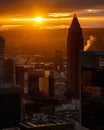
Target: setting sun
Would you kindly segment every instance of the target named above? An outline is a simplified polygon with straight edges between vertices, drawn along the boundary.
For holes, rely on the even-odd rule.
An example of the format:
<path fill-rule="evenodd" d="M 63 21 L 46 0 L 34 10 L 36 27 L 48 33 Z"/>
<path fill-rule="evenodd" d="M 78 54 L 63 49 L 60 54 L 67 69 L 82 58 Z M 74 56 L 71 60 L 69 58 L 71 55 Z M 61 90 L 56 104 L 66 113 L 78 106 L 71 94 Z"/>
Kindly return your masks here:
<path fill-rule="evenodd" d="M 38 22 L 42 22 L 44 20 L 40 17 L 38 17 L 34 19 L 36 20 L 34 21 Z"/>

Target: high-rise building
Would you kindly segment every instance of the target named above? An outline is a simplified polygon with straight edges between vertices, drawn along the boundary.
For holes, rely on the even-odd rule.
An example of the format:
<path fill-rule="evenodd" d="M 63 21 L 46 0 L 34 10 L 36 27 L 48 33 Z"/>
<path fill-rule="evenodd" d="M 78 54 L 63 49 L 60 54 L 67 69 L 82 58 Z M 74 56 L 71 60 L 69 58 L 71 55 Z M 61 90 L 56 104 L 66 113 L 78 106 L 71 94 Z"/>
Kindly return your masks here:
<path fill-rule="evenodd" d="M 3 37 L 1 35 L 0 38 L 0 87 L 3 87 L 4 85 L 4 73 L 3 70 L 4 72 L 3 64 L 4 60 L 5 48 L 5 41 Z"/>
<path fill-rule="evenodd" d="M 14 84 L 15 82 L 15 75 L 14 77 L 15 72 L 15 68 L 13 59 L 8 58 L 4 60 L 4 79 L 5 83 L 9 83 Z"/>
<path fill-rule="evenodd" d="M 48 70 L 43 70 L 39 69 L 41 70 L 35 69 L 37 70 L 32 70 L 28 72 L 28 94 L 32 97 L 38 97 L 42 96 L 47 97 L 54 97 L 54 82 L 53 73 Z"/>
<path fill-rule="evenodd" d="M 80 116 L 81 117 L 80 119 L 82 126 L 83 126 L 92 130 L 104 130 L 104 51 L 80 51 L 80 64 L 79 68 L 80 80 L 80 102 L 81 106 L 80 113 L 81 111 Z"/>
<path fill-rule="evenodd" d="M 49 70 L 45 70 L 44 72 L 44 76 L 39 78 L 39 89 L 42 95 L 44 95 L 46 97 L 54 97 L 54 90 L 55 92 L 54 88 L 55 90 L 54 85 L 54 81 L 53 72 Z"/>
<path fill-rule="evenodd" d="M 67 57 L 68 69 L 67 67 L 68 71 L 67 73 L 68 79 L 67 78 L 68 85 L 68 90 L 69 94 L 75 98 L 78 98 L 79 96 L 79 54 L 80 50 L 83 50 L 83 41 L 82 28 L 81 28 L 78 20 L 76 15 L 75 14 L 69 29 L 68 30 L 67 45 Z"/>
<path fill-rule="evenodd" d="M 60 50 L 56 50 L 55 53 L 55 57 L 54 62 L 55 70 L 58 71 L 62 71 L 63 69 L 63 61 L 64 61 L 62 56 L 62 52 Z"/>
<path fill-rule="evenodd" d="M 40 96 L 39 89 L 39 78 L 42 74 L 43 76 L 43 73 L 39 71 L 31 70 L 28 72 L 28 94 L 32 97 L 36 97 Z"/>
<path fill-rule="evenodd" d="M 21 120 L 21 108 L 20 104 L 21 106 L 20 97 L 20 88 L 8 83 L 13 83 L 14 79 L 13 75 L 14 73 L 14 65 L 12 60 L 10 59 L 5 59 L 5 41 L 3 37 L 1 35 L 0 38 L 0 129 L 2 129 L 16 127 L 18 126 Z"/>
<path fill-rule="evenodd" d="M 4 59 L 5 51 L 5 40 L 1 35 L 0 38 L 0 60 L 3 60 Z"/>
<path fill-rule="evenodd" d="M 21 120 L 21 89 L 18 87 L 12 85 L 9 87 L 4 87 L 0 88 L 0 129 L 4 129 L 9 128 L 18 127 L 19 124 Z"/>
<path fill-rule="evenodd" d="M 21 85 L 19 86 L 24 86 L 24 67 L 22 66 L 17 66 L 15 67 L 15 71 L 16 75 L 15 73 L 16 77 L 16 84 Z"/>

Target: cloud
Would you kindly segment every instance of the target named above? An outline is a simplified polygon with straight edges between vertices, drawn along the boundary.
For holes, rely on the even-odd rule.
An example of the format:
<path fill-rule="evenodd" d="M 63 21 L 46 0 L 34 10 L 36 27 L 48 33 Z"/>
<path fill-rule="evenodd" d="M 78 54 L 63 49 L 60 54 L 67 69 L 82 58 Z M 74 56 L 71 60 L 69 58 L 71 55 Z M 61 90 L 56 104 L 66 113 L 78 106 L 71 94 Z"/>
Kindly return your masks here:
<path fill-rule="evenodd" d="M 43 12 L 47 13 L 46 12 L 50 13 L 55 12 L 68 12 L 69 10 L 69 13 L 74 12 L 81 10 L 90 9 L 103 9 L 104 7 L 104 0 L 85 0 L 87 1 L 81 0 L 0 0 L 0 14 L 1 16 L 6 15 L 25 15 L 29 16 L 30 14 L 30 16 L 38 12 Z M 99 14 L 101 13 L 100 11 Z"/>

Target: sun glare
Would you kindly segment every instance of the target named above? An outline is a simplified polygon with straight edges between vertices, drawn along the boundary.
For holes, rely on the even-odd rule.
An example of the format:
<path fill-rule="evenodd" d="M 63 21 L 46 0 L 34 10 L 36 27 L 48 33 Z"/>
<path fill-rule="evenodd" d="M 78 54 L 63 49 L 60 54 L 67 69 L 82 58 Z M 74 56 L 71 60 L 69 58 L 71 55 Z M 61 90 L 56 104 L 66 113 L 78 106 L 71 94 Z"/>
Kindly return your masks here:
<path fill-rule="evenodd" d="M 42 22 L 44 20 L 40 17 L 38 17 L 34 19 L 36 20 L 34 21 L 38 22 Z"/>

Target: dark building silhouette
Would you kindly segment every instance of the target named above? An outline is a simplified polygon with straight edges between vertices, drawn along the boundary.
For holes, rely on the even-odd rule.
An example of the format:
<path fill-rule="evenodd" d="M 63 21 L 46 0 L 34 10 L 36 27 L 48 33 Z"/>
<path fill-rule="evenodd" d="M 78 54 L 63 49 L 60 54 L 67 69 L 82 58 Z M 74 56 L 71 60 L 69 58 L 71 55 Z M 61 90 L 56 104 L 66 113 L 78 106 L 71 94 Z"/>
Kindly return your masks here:
<path fill-rule="evenodd" d="M 20 102 L 21 97 L 20 88 L 13 85 L 14 83 L 14 64 L 12 59 L 5 59 L 5 40 L 1 35 L 0 37 L 0 129 L 10 128 L 14 127 L 18 127 L 19 124 L 21 120 L 21 100 Z"/>
<path fill-rule="evenodd" d="M 33 97 L 35 97 L 40 96 L 39 89 L 39 76 L 43 75 L 44 74 L 39 71 L 39 72 L 34 71 L 36 70 L 31 70 L 28 74 L 28 94 Z"/>
<path fill-rule="evenodd" d="M 4 63 L 5 49 L 5 40 L 1 35 L 0 38 L 0 87 L 4 87 L 4 69 L 3 65 Z"/>
<path fill-rule="evenodd" d="M 28 94 L 32 97 L 38 97 L 42 96 L 49 97 L 53 97 L 54 95 L 54 82 L 53 73 L 51 72 L 49 72 L 49 75 L 47 71 L 45 74 L 44 70 L 39 70 L 41 71 L 37 70 L 32 71 L 34 70 L 30 71 L 28 74 Z"/>
<path fill-rule="evenodd" d="M 15 82 L 14 73 L 15 75 L 15 70 L 14 61 L 12 59 L 8 58 L 9 59 L 5 59 L 4 62 L 4 79 L 5 83 L 10 83 L 14 84 Z"/>
<path fill-rule="evenodd" d="M 3 60 L 5 55 L 5 40 L 1 35 L 0 37 L 0 60 Z"/>
<path fill-rule="evenodd" d="M 55 90 L 54 83 L 55 81 L 53 76 L 53 72 L 50 72 L 49 81 L 49 97 L 54 97 L 55 95 Z"/>
<path fill-rule="evenodd" d="M 55 57 L 54 62 L 55 70 L 58 71 L 62 71 L 63 69 L 63 61 L 64 61 L 62 56 L 62 52 L 60 50 L 56 50 L 58 51 L 55 51 Z"/>
<path fill-rule="evenodd" d="M 21 96 L 20 89 L 21 88 L 17 87 L 11 85 L 10 87 L 6 87 L 6 88 L 4 87 L 0 88 L 0 129 L 10 128 L 14 127 L 18 127 L 19 124 L 21 120 Z"/>
<path fill-rule="evenodd" d="M 68 71 L 68 75 L 67 73 L 68 79 L 67 78 L 68 86 L 68 90 L 69 94 L 71 94 L 74 98 L 78 98 L 79 96 L 79 54 L 80 50 L 83 50 L 83 41 L 82 28 L 81 28 L 76 15 L 75 14 L 69 29 L 68 30 L 67 45 L 67 55 Z"/>
<path fill-rule="evenodd" d="M 104 51 L 80 51 L 80 64 L 79 68 L 80 74 L 80 92 L 81 110 L 81 115 L 80 113 L 81 118 L 81 122 L 82 126 L 83 126 L 92 130 L 104 130 Z"/>
<path fill-rule="evenodd" d="M 22 66 L 16 66 L 15 69 L 16 80 L 16 84 L 21 85 L 19 86 L 24 86 L 24 67 Z"/>

